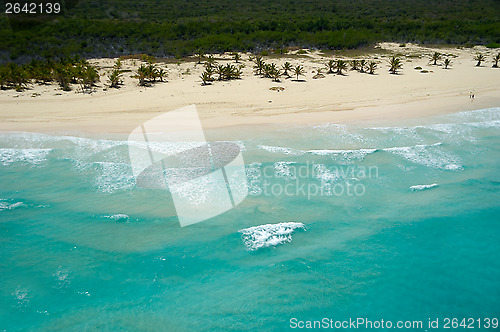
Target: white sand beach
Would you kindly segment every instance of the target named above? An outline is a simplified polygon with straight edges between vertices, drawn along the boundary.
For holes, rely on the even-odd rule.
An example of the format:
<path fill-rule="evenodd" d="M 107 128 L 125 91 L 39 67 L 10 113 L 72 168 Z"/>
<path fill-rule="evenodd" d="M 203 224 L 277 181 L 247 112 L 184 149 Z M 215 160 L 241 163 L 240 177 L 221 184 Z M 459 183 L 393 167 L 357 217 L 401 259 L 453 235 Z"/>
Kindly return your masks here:
<path fill-rule="evenodd" d="M 297 55 L 295 51 L 285 55 L 264 57 L 264 61 L 281 65 L 288 60 L 293 66 L 302 65 L 307 72 L 301 81 L 282 78 L 280 83 L 253 75 L 253 63 L 249 59 L 249 54 L 242 54 L 243 74 L 240 80 L 216 82 L 202 87 L 200 75 L 204 68 L 194 59 L 186 59 L 166 65 L 168 70 L 167 82 L 159 82 L 150 87 L 139 87 L 136 79 L 130 77 L 141 61 L 137 60 L 123 60 L 124 68 L 131 71 L 124 73 L 124 85 L 119 89 L 106 89 L 106 72 L 111 69 L 116 59 L 95 59 L 89 61 L 100 66 L 101 81 L 94 93 L 84 94 L 76 90 L 64 92 L 55 84 L 42 86 L 34 85 L 22 92 L 11 90 L 0 91 L 0 131 L 64 132 L 113 133 L 127 133 L 141 123 L 161 113 L 192 104 L 196 105 L 204 127 L 213 128 L 239 125 L 343 123 L 357 121 L 389 122 L 395 120 L 424 117 L 439 114 L 500 106 L 500 68 L 492 68 L 491 59 L 498 51 L 482 47 L 462 48 L 425 47 L 408 44 L 404 47 L 391 43 L 383 43 L 363 54 L 358 51 L 348 51 L 337 54 L 327 54 L 310 50 L 305 54 Z M 375 75 L 348 70 L 344 76 L 326 74 L 325 65 L 330 59 L 364 59 L 379 62 Z M 388 58 L 395 54 L 401 56 L 404 64 L 403 68 L 397 76 L 388 72 Z M 452 60 L 451 68 L 446 69 L 441 65 L 431 65 L 430 57 L 436 50 Z M 480 68 L 472 58 L 479 52 L 485 54 L 487 60 Z M 219 64 L 234 63 L 230 54 L 215 56 Z M 324 78 L 312 79 L 319 67 L 323 70 Z M 282 91 L 273 91 L 271 87 L 283 87 Z M 164 69 L 166 64 L 158 63 Z M 470 99 L 470 93 L 476 98 Z"/>

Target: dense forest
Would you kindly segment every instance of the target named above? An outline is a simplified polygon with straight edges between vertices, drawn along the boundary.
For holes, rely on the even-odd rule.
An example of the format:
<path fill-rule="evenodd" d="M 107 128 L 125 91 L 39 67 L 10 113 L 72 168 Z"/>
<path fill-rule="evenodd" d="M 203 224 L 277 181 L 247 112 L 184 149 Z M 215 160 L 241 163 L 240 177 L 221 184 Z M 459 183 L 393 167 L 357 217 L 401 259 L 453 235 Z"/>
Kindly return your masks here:
<path fill-rule="evenodd" d="M 309 47 L 323 49 L 355 48 L 381 41 L 474 45 L 479 44 L 495 47 L 500 46 L 500 0 L 276 0 L 145 0 L 141 1 L 119 0 L 58 0 L 61 4 L 61 13 L 52 15 L 20 14 L 3 15 L 0 19 L 0 64 L 12 61 L 20 63 L 36 58 L 52 58 L 77 54 L 84 57 L 103 56 L 118 56 L 126 54 L 146 53 L 161 57 L 190 55 L 199 50 L 210 53 L 226 51 L 252 51 L 266 49 L 279 50 L 288 46 Z M 1 1 L 3 13 L 7 2 Z"/>

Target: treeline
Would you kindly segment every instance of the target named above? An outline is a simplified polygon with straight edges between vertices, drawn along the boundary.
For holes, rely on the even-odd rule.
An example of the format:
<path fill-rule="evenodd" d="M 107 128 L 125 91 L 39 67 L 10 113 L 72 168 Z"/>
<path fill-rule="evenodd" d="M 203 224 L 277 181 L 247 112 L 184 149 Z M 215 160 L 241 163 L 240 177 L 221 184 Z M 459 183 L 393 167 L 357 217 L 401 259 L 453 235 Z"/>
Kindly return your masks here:
<path fill-rule="evenodd" d="M 0 20 L 0 62 L 16 61 L 23 62 L 33 57 L 43 58 L 78 54 L 84 57 L 99 56 L 118 56 L 126 54 L 147 53 L 160 57 L 189 55 L 200 49 L 206 52 L 253 51 L 265 48 L 278 49 L 287 46 L 294 46 L 327 49 L 355 48 L 381 41 L 459 44 L 500 46 L 500 2 L 493 0 L 458 1 L 416 0 L 375 0 L 371 1 L 355 0 L 309 0 L 248 1 L 212 0 L 208 2 L 200 0 L 164 1 L 143 1 L 139 3 L 128 0 L 108 0 L 104 1 L 82 1 L 74 8 L 52 21 L 34 26 L 18 20 Z"/>
<path fill-rule="evenodd" d="M 33 59 L 29 63 L 25 64 L 8 63 L 0 66 L 0 90 L 5 90 L 14 89 L 19 92 L 30 88 L 31 84 L 45 85 L 55 83 L 64 91 L 71 91 L 74 85 L 78 86 L 80 92 L 86 93 L 96 91 L 97 85 L 101 80 L 99 72 L 100 68 L 77 56 L 73 57 L 61 58 L 55 61 L 50 59 L 42 61 Z M 138 85 L 143 86 L 150 86 L 158 81 L 162 83 L 167 74 L 167 70 L 166 66 L 163 68 L 155 62 L 156 58 L 143 54 L 139 56 L 141 63 L 131 77 L 138 79 Z M 106 72 L 107 84 L 103 88 L 119 88 L 123 83 L 123 73 L 131 70 L 122 70 L 122 59 L 117 59 L 111 70 Z"/>
<path fill-rule="evenodd" d="M 79 85 L 82 92 L 90 91 L 99 80 L 98 68 L 92 65 L 86 60 L 76 57 L 71 58 L 64 58 L 57 61 L 48 60 L 44 61 L 36 60 L 32 60 L 29 64 L 20 65 L 13 63 L 9 63 L 5 65 L 0 65 L 0 89 L 14 89 L 18 92 L 28 88 L 28 84 L 34 83 L 39 84 L 49 84 L 55 82 L 65 91 L 70 91 L 72 83 Z"/>

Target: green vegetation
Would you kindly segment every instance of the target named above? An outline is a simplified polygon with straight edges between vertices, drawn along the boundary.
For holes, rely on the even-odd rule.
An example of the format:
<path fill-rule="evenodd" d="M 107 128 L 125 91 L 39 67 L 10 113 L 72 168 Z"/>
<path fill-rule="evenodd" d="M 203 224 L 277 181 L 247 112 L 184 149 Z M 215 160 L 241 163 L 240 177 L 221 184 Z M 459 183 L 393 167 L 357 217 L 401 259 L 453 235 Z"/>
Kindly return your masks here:
<path fill-rule="evenodd" d="M 335 64 L 335 67 L 337 71 L 336 73 L 339 75 L 344 75 L 343 72 L 347 70 L 347 62 L 343 60 L 337 60 Z"/>
<path fill-rule="evenodd" d="M 79 84 L 81 92 L 89 92 L 99 80 L 98 70 L 86 60 L 75 58 L 63 58 L 58 61 L 53 61 L 49 60 L 45 61 L 33 60 L 29 63 L 24 65 L 19 65 L 12 63 L 0 66 L 0 89 L 9 89 L 13 88 L 17 91 L 21 91 L 27 88 L 29 83 L 45 84 L 56 82 L 65 91 L 70 91 L 72 88 L 71 84 Z"/>
<path fill-rule="evenodd" d="M 316 74 L 313 77 L 313 79 L 320 79 L 325 77 L 325 76 L 322 72 L 323 68 L 319 68 L 316 70 Z"/>
<path fill-rule="evenodd" d="M 500 60 L 500 53 L 499 53 L 493 57 L 493 66 L 491 67 L 495 68 L 498 68 L 498 63 Z"/>
<path fill-rule="evenodd" d="M 264 77 L 271 78 L 272 78 L 274 82 L 279 82 L 279 77 L 281 76 L 281 72 L 279 68 L 273 63 L 269 64 L 265 64 L 264 67 Z"/>
<path fill-rule="evenodd" d="M 288 78 L 290 78 L 289 71 L 290 73 L 293 69 L 291 63 L 287 62 L 285 62 L 282 67 L 283 73 L 283 75 L 287 77 Z"/>
<path fill-rule="evenodd" d="M 208 85 L 216 79 L 212 75 L 218 75 L 217 81 L 221 81 L 232 80 L 241 78 L 243 65 L 236 66 L 231 64 L 222 65 L 217 63 L 213 57 L 209 57 L 205 63 L 205 68 L 204 72 L 200 76 L 202 81 L 202 85 Z"/>
<path fill-rule="evenodd" d="M 119 88 L 119 87 L 122 83 L 122 73 L 121 69 L 122 65 L 120 60 L 118 59 L 115 64 L 111 72 L 108 73 L 108 81 L 110 85 L 111 88 Z"/>
<path fill-rule="evenodd" d="M 262 58 L 262 56 L 256 56 L 253 60 L 255 64 L 254 66 L 255 72 L 255 74 L 260 76 L 261 75 L 263 74 L 265 63 Z"/>
<path fill-rule="evenodd" d="M 484 54 L 478 53 L 474 58 L 475 62 L 476 60 L 477 62 L 476 66 L 478 67 L 482 65 L 480 64 L 487 59 L 486 58 Z"/>
<path fill-rule="evenodd" d="M 239 60 L 241 60 L 241 55 L 239 53 L 235 52 L 231 55 L 233 56 L 233 60 L 237 63 L 239 63 Z"/>
<path fill-rule="evenodd" d="M 296 80 L 299 81 L 299 76 L 304 76 L 305 74 L 305 72 L 303 66 L 298 65 L 292 69 L 294 74 L 297 78 Z"/>
<path fill-rule="evenodd" d="M 335 60 L 329 60 L 327 64 L 326 64 L 328 71 L 327 73 L 329 74 L 333 74 L 335 69 Z"/>
<path fill-rule="evenodd" d="M 256 0 L 245 0 L 236 2 L 231 0 L 184 0 L 172 1 L 91 0 L 81 1 L 73 8 L 51 18 L 29 19 L 25 17 L 3 16 L 0 21 L 0 63 L 15 62 L 26 63 L 32 58 L 45 59 L 78 54 L 83 57 L 115 57 L 127 54 L 148 53 L 159 57 L 191 55 L 201 49 L 208 54 L 225 51 L 261 51 L 265 54 L 285 52 L 287 46 L 327 49 L 350 49 L 383 41 L 472 45 L 480 44 L 494 47 L 500 44 L 500 2 L 496 0 L 461 1 L 458 5 L 449 1 L 431 0 L 379 0 L 375 1 L 355 0 L 282 0 L 278 1 Z"/>
<path fill-rule="evenodd" d="M 351 60 L 350 62 L 351 66 L 351 70 L 358 70 L 359 68 L 358 69 L 359 65 L 359 61 L 357 60 Z"/>
<path fill-rule="evenodd" d="M 431 61 L 433 61 L 433 65 L 437 65 L 437 61 L 441 60 L 442 56 L 442 54 L 438 52 L 434 52 L 431 58 Z"/>
<path fill-rule="evenodd" d="M 449 65 L 450 67 L 452 62 L 451 59 L 447 58 L 446 58 L 443 63 L 444 65 L 444 69 L 448 69 Z"/>
<path fill-rule="evenodd" d="M 389 70 L 391 74 L 397 74 L 397 71 L 403 67 L 403 64 L 400 58 L 395 56 L 392 56 L 389 61 L 390 70 L 389 68 Z"/>
<path fill-rule="evenodd" d="M 198 64 L 201 64 L 202 60 L 203 60 L 205 55 L 203 51 L 200 49 L 198 49 L 196 53 L 195 54 L 195 55 L 198 59 Z"/>
<path fill-rule="evenodd" d="M 365 71 L 365 69 L 367 65 L 367 63 L 365 59 L 361 59 L 359 62 L 359 71 L 362 73 L 366 72 Z"/>
<path fill-rule="evenodd" d="M 132 77 L 138 79 L 140 86 L 148 86 L 156 82 L 157 78 L 161 82 L 163 82 L 163 78 L 166 77 L 166 71 L 158 66 L 152 63 L 152 59 L 148 59 L 147 64 L 141 64 L 134 75 Z"/>
<path fill-rule="evenodd" d="M 374 73 L 375 75 L 375 71 L 377 68 L 377 63 L 373 61 L 370 61 L 368 64 L 368 70 L 369 74 L 373 75 Z"/>

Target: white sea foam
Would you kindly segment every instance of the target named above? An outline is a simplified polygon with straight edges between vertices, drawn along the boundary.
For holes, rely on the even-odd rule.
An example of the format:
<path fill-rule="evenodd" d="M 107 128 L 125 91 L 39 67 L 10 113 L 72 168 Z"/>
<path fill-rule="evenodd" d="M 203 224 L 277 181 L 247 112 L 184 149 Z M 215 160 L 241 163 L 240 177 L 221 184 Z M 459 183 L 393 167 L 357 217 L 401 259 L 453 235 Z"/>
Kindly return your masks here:
<path fill-rule="evenodd" d="M 24 203 L 22 202 L 18 202 L 12 203 L 5 201 L 7 200 L 0 199 L 0 211 L 7 210 L 11 210 L 24 205 Z"/>
<path fill-rule="evenodd" d="M 472 122 L 468 124 L 471 126 L 477 128 L 485 128 L 496 127 L 500 127 L 500 120 L 488 120 L 490 121 Z"/>
<path fill-rule="evenodd" d="M 258 145 L 259 148 L 273 153 L 279 153 L 289 155 L 301 155 L 305 153 L 304 151 L 296 149 L 294 149 L 286 147 L 272 146 L 262 145 Z"/>
<path fill-rule="evenodd" d="M 414 191 L 419 191 L 436 187 L 438 187 L 438 184 L 434 183 L 433 184 L 425 185 L 415 185 L 410 187 L 411 190 Z"/>
<path fill-rule="evenodd" d="M 133 175 L 129 164 L 114 163 L 104 162 L 98 162 L 93 165 L 100 171 L 100 175 L 96 178 L 94 182 L 94 186 L 99 190 L 103 192 L 108 192 L 110 193 L 119 190 L 129 189 L 133 187 L 135 183 Z"/>
<path fill-rule="evenodd" d="M 17 303 L 17 307 L 26 307 L 29 303 L 31 298 L 29 289 L 25 288 L 18 287 L 11 295 L 13 295 Z"/>
<path fill-rule="evenodd" d="M 22 149 L 6 148 L 2 148 L 0 151 L 0 164 L 5 165 L 9 165 L 13 163 L 18 162 L 34 165 L 37 165 L 46 160 L 47 156 L 52 149 Z"/>
<path fill-rule="evenodd" d="M 316 164 L 315 163 L 314 168 L 315 177 L 321 181 L 323 183 L 332 183 L 338 180 L 342 177 L 340 172 L 332 172 L 326 165 L 322 164 Z"/>
<path fill-rule="evenodd" d="M 351 131 L 352 127 L 349 127 L 345 125 L 337 124 L 328 124 L 315 126 L 313 128 L 317 131 L 321 132 L 323 134 L 322 136 L 326 137 L 331 138 L 331 140 L 337 144 L 350 144 L 354 142 L 359 143 L 366 143 L 367 141 L 366 137 L 358 133 Z"/>
<path fill-rule="evenodd" d="M 495 107 L 497 108 L 481 109 L 482 110 L 465 111 L 453 114 L 448 116 L 449 118 L 458 120 L 461 122 L 485 122 L 493 120 L 500 120 L 500 107 Z"/>
<path fill-rule="evenodd" d="M 191 207 L 201 206 L 209 204 L 220 204 L 220 202 L 216 203 L 215 201 L 217 197 L 221 197 L 219 193 L 227 191 L 226 183 L 224 181 L 220 181 L 220 177 L 208 176 L 203 176 L 196 179 L 196 181 L 187 181 L 179 183 L 174 186 L 170 186 L 169 189 L 172 194 L 184 199 L 188 202 Z"/>
<path fill-rule="evenodd" d="M 459 158 L 450 153 L 448 153 L 441 149 L 435 148 L 442 145 L 442 143 L 436 143 L 431 145 L 419 145 L 404 147 L 385 148 L 383 150 L 399 156 L 411 162 L 433 168 L 449 170 L 460 170 L 464 168 L 460 163 Z"/>
<path fill-rule="evenodd" d="M 289 166 L 296 163 L 292 162 L 285 162 L 281 161 L 279 162 L 274 163 L 274 166 L 273 166 L 276 177 L 283 178 L 289 180 L 296 179 L 295 169 Z"/>
<path fill-rule="evenodd" d="M 261 190 L 260 185 L 262 178 L 262 174 L 261 169 L 262 163 L 259 163 L 255 162 L 245 166 L 245 171 L 247 179 L 248 187 L 248 191 L 250 195 L 257 195 L 261 193 L 262 189 Z"/>
<path fill-rule="evenodd" d="M 364 159 L 368 155 L 373 153 L 377 151 L 377 149 L 364 149 L 342 150 L 332 150 L 327 149 L 323 150 L 310 150 L 306 152 L 314 154 L 316 155 L 329 156 L 333 158 L 337 157 L 341 157 L 343 161 L 351 162 L 355 160 L 359 161 Z"/>
<path fill-rule="evenodd" d="M 240 230 L 242 240 L 248 251 L 252 251 L 267 247 L 280 245 L 281 244 L 292 242 L 292 233 L 297 229 L 307 230 L 304 224 L 299 222 L 282 222 L 284 223 L 260 225 Z"/>
<path fill-rule="evenodd" d="M 129 216 L 126 214 L 113 214 L 109 215 L 105 215 L 102 217 L 117 221 L 127 221 L 129 220 Z"/>
<path fill-rule="evenodd" d="M 238 145 L 239 148 L 241 152 L 242 152 L 246 151 L 246 147 L 244 142 L 242 141 L 220 141 L 223 142 L 233 143 L 237 145 Z"/>
<path fill-rule="evenodd" d="M 64 268 L 60 266 L 55 274 L 52 275 L 56 278 L 58 285 L 59 288 L 67 287 L 71 283 L 71 279 L 69 275 L 70 273 L 69 269 L 65 268 Z"/>

